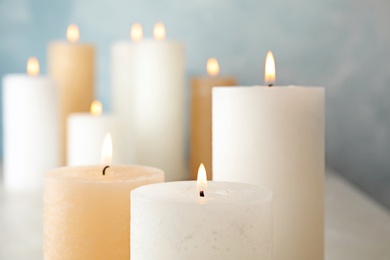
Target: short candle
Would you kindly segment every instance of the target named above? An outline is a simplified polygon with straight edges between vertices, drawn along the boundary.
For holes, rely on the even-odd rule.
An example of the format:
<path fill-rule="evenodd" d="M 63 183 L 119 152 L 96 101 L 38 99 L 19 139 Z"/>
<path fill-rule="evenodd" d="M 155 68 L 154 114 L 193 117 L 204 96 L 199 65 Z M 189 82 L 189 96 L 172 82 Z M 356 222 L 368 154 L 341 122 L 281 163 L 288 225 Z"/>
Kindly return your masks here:
<path fill-rule="evenodd" d="M 103 146 L 108 149 L 102 152 L 102 166 L 87 166 L 60 168 L 48 172 L 45 177 L 44 202 L 44 258 L 60 260 L 77 259 L 85 259 L 104 260 L 109 259 L 122 260 L 128 260 L 130 256 L 130 191 L 139 186 L 164 181 L 164 174 L 160 169 L 142 166 L 109 166 L 110 154 L 109 156 L 110 146 L 107 138 Z"/>
<path fill-rule="evenodd" d="M 131 260 L 138 260 L 152 259 L 156 260 L 175 259 L 219 259 L 230 260 L 244 259 L 248 260 L 255 259 L 272 259 L 272 191 L 254 185 L 224 182 L 206 182 L 206 175 L 197 187 L 197 181 L 170 182 L 143 186 L 132 191 L 131 198 L 132 217 L 131 222 Z"/>

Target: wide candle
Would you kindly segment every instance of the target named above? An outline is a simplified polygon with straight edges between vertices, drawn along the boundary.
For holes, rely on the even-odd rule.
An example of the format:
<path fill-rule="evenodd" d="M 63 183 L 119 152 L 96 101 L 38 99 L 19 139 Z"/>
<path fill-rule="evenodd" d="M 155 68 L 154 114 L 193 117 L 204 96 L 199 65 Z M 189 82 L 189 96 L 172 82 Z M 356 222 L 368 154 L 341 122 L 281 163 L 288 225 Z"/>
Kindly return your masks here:
<path fill-rule="evenodd" d="M 102 105 L 99 101 L 95 100 L 91 105 L 91 113 L 73 113 L 68 118 L 68 127 L 67 125 L 68 132 L 67 143 L 68 145 L 67 166 L 92 165 L 100 164 L 100 149 L 104 138 L 107 133 L 111 133 L 114 145 L 113 148 L 113 155 L 114 153 L 113 162 L 114 164 L 123 163 L 124 153 L 123 155 L 122 132 L 121 125 L 119 124 L 119 120 L 112 115 L 108 114 L 102 114 L 103 110 Z"/>
<path fill-rule="evenodd" d="M 274 259 L 278 260 L 293 259 L 307 260 L 324 258 L 324 190 L 323 186 L 324 170 L 324 89 L 320 87 L 302 87 L 298 86 L 278 87 L 271 86 L 274 81 L 274 73 L 270 76 L 267 70 L 266 80 L 269 86 L 240 87 L 233 88 L 221 87 L 213 88 L 213 160 L 214 180 L 235 181 L 255 184 L 274 189 Z M 274 71 L 273 61 L 269 53 L 267 67 Z"/>
<path fill-rule="evenodd" d="M 217 86 L 232 86 L 236 84 L 235 78 L 224 76 L 225 77 L 218 76 L 220 68 L 218 61 L 214 58 L 210 58 L 207 62 L 207 72 L 210 76 L 202 77 L 194 77 L 191 82 L 191 119 L 190 142 L 190 175 L 191 179 L 197 179 L 197 170 L 200 163 L 203 162 L 207 171 L 208 178 L 212 180 L 212 120 L 211 116 L 212 104 L 212 87 Z"/>
<path fill-rule="evenodd" d="M 178 259 L 196 260 L 203 259 L 218 259 L 231 260 L 244 259 L 248 260 L 263 259 L 272 259 L 272 192 L 254 185 L 223 182 L 207 182 L 205 169 L 201 166 L 199 170 L 199 181 L 169 182 L 165 183 L 148 185 L 133 190 L 131 194 L 131 209 L 132 213 L 131 226 L 131 260 L 138 260 L 151 259 L 155 260 Z"/>
<path fill-rule="evenodd" d="M 181 42 L 165 39 L 166 33 L 164 25 L 158 22 L 154 28 L 154 35 L 155 39 L 146 39 L 138 43 L 135 55 L 134 72 L 133 107 L 133 117 L 132 126 L 134 130 L 134 134 L 133 139 L 135 143 L 135 160 L 137 164 L 150 165 L 163 169 L 166 174 L 166 178 L 168 181 L 185 179 L 185 157 L 184 114 L 185 110 L 184 99 L 185 82 L 184 59 L 184 48 Z"/>
<path fill-rule="evenodd" d="M 135 71 L 134 60 L 136 49 L 143 37 L 143 30 L 141 24 L 136 23 L 131 27 L 130 36 L 131 40 L 119 41 L 114 43 L 111 48 L 111 70 L 112 102 L 113 111 L 120 120 L 122 124 L 124 135 L 123 134 L 124 151 L 125 155 L 123 159 L 125 163 L 134 163 L 134 143 L 133 136 L 134 126 L 133 122 L 134 104 L 134 81 Z"/>
<path fill-rule="evenodd" d="M 4 124 L 4 181 L 7 189 L 16 190 L 37 190 L 42 189 L 44 172 L 59 165 L 58 119 L 58 103 L 56 86 L 53 80 L 46 76 L 39 76 L 39 61 L 35 58 L 29 58 L 27 65 L 27 69 L 28 75 L 22 74 L 16 74 L 6 75 L 3 80 L 3 102 Z"/>
<path fill-rule="evenodd" d="M 45 177 L 44 202 L 44 259 L 97 259 L 118 259 L 128 260 L 130 256 L 130 191 L 142 185 L 164 181 L 164 174 L 160 169 L 142 166 L 108 166 L 109 155 L 102 155 L 104 164 L 100 166 L 91 166 L 60 168 L 47 173 Z M 109 139 L 102 147 L 107 149 L 107 153 L 110 149 Z"/>
<path fill-rule="evenodd" d="M 60 146 L 61 160 L 62 164 L 66 164 L 66 137 L 67 133 L 66 124 L 67 118 L 71 113 L 78 112 L 88 112 L 89 108 L 94 96 L 94 80 L 95 58 L 94 47 L 92 44 L 78 43 L 79 35 L 79 28 L 75 25 L 69 25 L 67 32 L 67 36 L 68 42 L 62 41 L 50 43 L 48 49 L 48 71 L 50 76 L 57 81 L 59 91 L 60 117 Z"/>

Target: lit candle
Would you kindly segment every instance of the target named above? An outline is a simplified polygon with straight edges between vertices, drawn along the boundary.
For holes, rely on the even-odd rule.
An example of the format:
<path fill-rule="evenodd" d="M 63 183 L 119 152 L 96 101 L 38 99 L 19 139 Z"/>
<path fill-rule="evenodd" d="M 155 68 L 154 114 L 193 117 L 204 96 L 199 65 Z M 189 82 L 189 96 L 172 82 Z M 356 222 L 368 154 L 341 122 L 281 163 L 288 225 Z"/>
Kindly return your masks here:
<path fill-rule="evenodd" d="M 275 197 L 274 204 L 274 259 L 278 260 L 289 259 L 324 259 L 324 193 L 323 189 L 324 167 L 324 89 L 320 87 L 303 87 L 299 86 L 277 87 L 273 86 L 275 69 L 271 54 L 266 65 L 266 86 L 242 87 L 233 88 L 219 87 L 213 89 L 213 160 L 214 180 L 235 181 L 256 184 L 273 189 Z M 269 69 L 274 72 L 269 74 Z"/>
<path fill-rule="evenodd" d="M 35 58 L 29 58 L 27 65 L 27 71 L 28 75 L 22 74 L 16 74 L 6 75 L 3 80 L 4 150 L 4 181 L 6 189 L 17 190 L 37 190 L 42 189 L 43 179 L 44 172 L 59 165 L 58 120 L 57 121 L 58 104 L 56 87 L 54 82 L 48 77 L 39 75 L 39 61 Z"/>
<path fill-rule="evenodd" d="M 73 113 L 68 118 L 68 127 L 67 125 L 68 132 L 67 143 L 68 145 L 67 166 L 92 165 L 97 165 L 100 161 L 100 152 L 99 152 L 101 144 L 107 132 L 111 132 L 115 146 L 114 155 L 114 164 L 119 164 L 123 163 L 122 159 L 123 157 L 122 130 L 118 120 L 113 116 L 109 114 L 102 114 L 102 104 L 96 100 L 91 104 L 90 113 Z"/>
<path fill-rule="evenodd" d="M 203 161 L 207 170 L 209 179 L 213 178 L 212 177 L 212 124 L 211 112 L 212 106 L 212 87 L 217 86 L 234 86 L 236 83 L 235 78 L 226 76 L 222 77 L 218 76 L 220 69 L 218 61 L 214 58 L 210 58 L 207 62 L 206 66 L 209 77 L 194 77 L 191 82 L 191 120 L 190 143 L 190 167 L 191 179 L 196 179 L 198 165 Z"/>
<path fill-rule="evenodd" d="M 134 140 L 135 156 L 136 163 L 150 165 L 163 169 L 166 174 L 167 181 L 186 179 L 185 147 L 184 143 L 185 139 L 184 133 L 185 94 L 184 45 L 180 42 L 166 39 L 166 29 L 162 23 L 157 23 L 153 29 L 154 39 L 147 39 L 140 42 L 137 48 L 134 59 L 134 81 L 132 105 L 132 109 L 133 117 L 131 123 L 133 129 L 132 134 L 132 139 Z"/>
<path fill-rule="evenodd" d="M 77 25 L 72 24 L 68 28 L 66 33 L 68 42 L 50 42 L 48 49 L 48 69 L 49 75 L 55 79 L 58 84 L 60 103 L 60 139 L 62 164 L 66 163 L 66 136 L 67 132 L 66 125 L 66 121 L 69 114 L 76 112 L 87 112 L 94 96 L 94 84 L 95 80 L 94 76 L 95 64 L 94 66 L 95 58 L 94 47 L 92 44 L 78 43 L 80 33 Z"/>
<path fill-rule="evenodd" d="M 111 81 L 113 102 L 112 103 L 113 111 L 115 115 L 121 122 L 124 134 L 122 142 L 123 142 L 124 152 L 123 163 L 135 163 L 134 154 L 133 128 L 134 128 L 133 122 L 134 104 L 134 78 L 135 74 L 134 59 L 136 50 L 143 38 L 143 33 L 142 24 L 136 23 L 131 27 L 130 34 L 130 40 L 118 41 L 113 44 L 111 48 Z"/>
<path fill-rule="evenodd" d="M 249 259 L 272 259 L 272 192 L 254 185 L 223 182 L 207 182 L 205 167 L 201 166 L 199 170 L 199 177 L 198 181 L 169 182 L 165 183 L 148 185 L 133 190 L 131 194 L 131 209 L 132 213 L 131 226 L 131 260 L 137 260 L 152 259 L 156 260 L 175 259 L 222 259 L 226 260 Z"/>
<path fill-rule="evenodd" d="M 110 153 L 111 147 L 109 135 L 107 136 L 102 152 L 102 165 L 98 166 L 71 167 L 52 170 L 45 175 L 44 206 L 44 259 L 79 259 L 111 259 L 126 260 L 130 259 L 130 191 L 139 186 L 164 181 L 164 174 L 160 169 L 142 166 L 116 166 L 110 164 Z"/>

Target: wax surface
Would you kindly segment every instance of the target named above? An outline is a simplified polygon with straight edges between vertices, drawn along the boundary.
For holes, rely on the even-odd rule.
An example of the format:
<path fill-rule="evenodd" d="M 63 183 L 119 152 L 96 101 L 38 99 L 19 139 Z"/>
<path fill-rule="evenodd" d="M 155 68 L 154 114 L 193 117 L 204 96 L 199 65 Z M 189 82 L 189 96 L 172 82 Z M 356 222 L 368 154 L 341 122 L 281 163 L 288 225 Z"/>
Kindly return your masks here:
<path fill-rule="evenodd" d="M 102 175 L 103 166 L 73 167 L 57 169 L 47 173 L 45 177 L 44 204 L 44 258 L 48 260 L 67 259 L 124 259 L 128 260 L 130 256 L 130 191 L 142 185 L 164 181 L 163 172 L 158 169 L 140 166 L 112 166 L 106 170 L 106 175 Z"/>
<path fill-rule="evenodd" d="M 272 249 L 272 192 L 267 189 L 262 189 L 256 186 L 244 184 L 217 182 L 209 182 L 204 198 L 199 197 L 199 192 L 196 188 L 196 181 L 187 181 L 183 182 L 170 182 L 161 184 L 144 186 L 132 191 L 131 249 L 131 260 L 200 259 L 219 259 L 230 260 L 244 259 L 248 260 L 263 259 L 271 259 Z"/>
<path fill-rule="evenodd" d="M 52 168 L 58 167 L 59 163 L 58 120 L 58 104 L 57 91 L 55 83 L 47 77 L 41 76 L 34 77 L 21 74 L 19 75 L 6 75 L 3 81 L 4 136 L 4 182 L 7 189 L 16 190 L 41 190 L 43 186 L 43 176 L 45 172 Z"/>
<path fill-rule="evenodd" d="M 205 166 L 208 179 L 212 180 L 212 119 L 211 115 L 212 107 L 212 87 L 217 86 L 232 86 L 236 84 L 235 79 L 231 77 L 194 77 L 191 82 L 191 118 L 190 141 L 190 177 L 194 180 L 197 178 L 198 168 L 202 162 Z"/>
<path fill-rule="evenodd" d="M 113 145 L 113 164 L 123 163 L 124 154 L 123 149 L 124 149 L 121 125 L 117 119 L 110 115 L 101 115 L 95 116 L 88 113 L 74 113 L 69 116 L 67 129 L 68 133 L 67 141 L 68 147 L 67 166 L 92 165 L 96 165 L 100 163 L 101 159 L 101 153 L 103 141 L 107 133 L 111 134 Z"/>
<path fill-rule="evenodd" d="M 111 73 L 112 95 L 112 107 L 116 117 L 118 117 L 121 122 L 124 134 L 122 141 L 124 144 L 124 152 L 123 163 L 135 163 L 134 146 L 134 123 L 133 119 L 134 109 L 134 81 L 135 71 L 134 62 L 136 47 L 139 45 L 130 41 L 121 41 L 113 44 L 111 48 Z"/>
<path fill-rule="evenodd" d="M 61 162 L 64 166 L 66 162 L 66 142 L 67 129 L 66 128 L 68 115 L 75 112 L 88 112 L 94 96 L 95 70 L 95 61 L 94 46 L 89 44 L 72 43 L 64 42 L 54 42 L 49 44 L 48 53 L 48 74 L 57 82 L 59 91 L 60 119 L 60 146 Z"/>
<path fill-rule="evenodd" d="M 133 139 L 135 143 L 135 158 L 136 164 L 149 165 L 163 169 L 167 181 L 186 179 L 185 146 L 184 114 L 185 110 L 184 101 L 185 78 L 184 63 L 184 46 L 179 42 L 166 40 L 164 41 L 159 41 L 148 39 L 138 43 L 135 59 L 134 69 L 135 77 L 134 82 L 133 117 L 132 126 L 134 130 L 134 134 Z"/>
<path fill-rule="evenodd" d="M 213 88 L 213 160 L 214 180 L 243 182 L 255 184 L 274 189 L 274 260 L 296 259 L 303 260 L 324 259 L 324 193 L 323 189 L 324 165 L 324 88 L 286 87 L 255 87 Z"/>

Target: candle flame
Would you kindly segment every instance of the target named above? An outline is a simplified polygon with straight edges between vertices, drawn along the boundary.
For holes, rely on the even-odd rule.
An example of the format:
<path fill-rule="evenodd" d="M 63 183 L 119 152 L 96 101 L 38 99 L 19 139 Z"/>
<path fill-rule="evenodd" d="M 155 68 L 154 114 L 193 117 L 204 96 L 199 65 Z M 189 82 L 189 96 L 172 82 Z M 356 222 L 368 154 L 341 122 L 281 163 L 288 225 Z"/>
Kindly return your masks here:
<path fill-rule="evenodd" d="M 107 133 L 104 139 L 102 147 L 101 156 L 101 164 L 104 165 L 110 165 L 112 161 L 112 157 L 113 149 L 111 134 L 109 133 Z"/>
<path fill-rule="evenodd" d="M 141 40 L 142 40 L 143 36 L 143 29 L 141 24 L 140 23 L 136 23 L 132 25 L 130 35 L 131 40 L 135 41 L 133 42 L 137 42 Z"/>
<path fill-rule="evenodd" d="M 40 71 L 40 67 L 39 62 L 36 57 L 30 57 L 27 62 L 27 74 L 31 76 L 36 76 L 38 75 Z"/>
<path fill-rule="evenodd" d="M 206 68 L 207 66 L 207 71 L 210 76 L 217 76 L 219 73 L 220 69 L 219 64 L 217 60 L 218 59 L 213 58 L 209 58 L 207 61 Z"/>
<path fill-rule="evenodd" d="M 198 170 L 197 181 L 197 186 L 196 184 L 197 189 L 199 189 L 202 193 L 207 187 L 207 175 L 205 167 L 203 163 L 201 163 Z"/>
<path fill-rule="evenodd" d="M 69 42 L 74 43 L 75 43 L 79 40 L 80 34 L 78 26 L 75 24 L 70 24 L 67 29 L 66 36 Z"/>
<path fill-rule="evenodd" d="M 100 101 L 96 100 L 95 100 L 91 103 L 90 110 L 91 114 L 95 116 L 98 116 L 102 114 L 102 105 Z"/>
<path fill-rule="evenodd" d="M 153 30 L 153 35 L 155 39 L 159 41 L 163 41 L 166 37 L 166 30 L 164 24 L 160 22 L 159 22 L 155 24 Z"/>
<path fill-rule="evenodd" d="M 265 69 L 265 83 L 268 84 L 272 85 L 275 81 L 276 74 L 275 69 L 275 64 L 274 57 L 271 51 L 268 51 L 266 56 Z"/>

